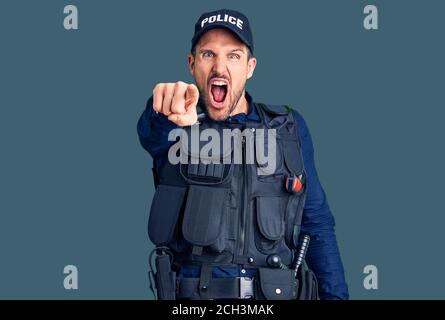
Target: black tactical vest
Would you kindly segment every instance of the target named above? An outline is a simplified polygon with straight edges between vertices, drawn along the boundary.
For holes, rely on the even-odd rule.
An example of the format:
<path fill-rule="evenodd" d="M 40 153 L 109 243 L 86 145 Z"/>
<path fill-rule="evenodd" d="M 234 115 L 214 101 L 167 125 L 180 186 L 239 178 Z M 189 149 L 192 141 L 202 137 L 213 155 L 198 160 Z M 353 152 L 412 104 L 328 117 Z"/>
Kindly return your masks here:
<path fill-rule="evenodd" d="M 206 119 L 199 126 L 200 132 L 208 128 L 214 128 L 220 132 L 224 129 L 249 129 L 254 135 L 244 135 L 241 139 L 243 164 L 233 164 L 234 144 L 227 148 L 222 148 L 220 154 L 212 154 L 212 159 L 232 157 L 232 163 L 194 163 L 190 160 L 198 155 L 189 147 L 186 155 L 189 163 L 172 164 L 168 162 L 159 170 L 156 191 L 151 208 L 148 231 L 150 239 L 155 245 L 169 247 L 174 257 L 174 265 L 212 263 L 222 266 L 227 265 L 241 265 L 245 268 L 267 267 L 266 257 L 276 253 L 288 267 L 294 259 L 294 250 L 297 245 L 306 191 L 305 174 L 296 121 L 290 108 L 283 106 L 268 106 L 261 104 L 255 104 L 262 121 L 242 124 L 229 124 Z M 274 172 L 261 172 L 264 166 L 256 161 L 246 163 L 246 148 L 256 143 L 249 143 L 248 139 L 253 139 L 257 129 L 276 129 L 276 168 Z M 288 192 L 285 186 L 286 179 L 291 176 L 298 176 L 303 183 L 303 188 L 298 192 Z M 191 136 L 191 127 L 183 127 L 187 131 Z M 266 138 L 265 151 L 268 148 Z"/>

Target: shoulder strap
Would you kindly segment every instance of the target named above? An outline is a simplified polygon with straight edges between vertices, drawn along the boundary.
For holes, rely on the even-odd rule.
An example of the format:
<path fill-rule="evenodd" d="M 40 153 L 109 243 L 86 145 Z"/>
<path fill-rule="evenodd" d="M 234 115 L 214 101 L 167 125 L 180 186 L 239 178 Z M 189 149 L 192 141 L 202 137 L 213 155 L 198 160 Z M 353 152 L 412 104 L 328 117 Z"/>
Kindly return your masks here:
<path fill-rule="evenodd" d="M 280 128 L 285 123 L 295 123 L 295 120 L 291 111 L 292 109 L 287 106 L 283 105 L 268 105 L 261 103 L 256 103 L 255 105 L 257 108 L 260 118 L 267 128 Z"/>
<path fill-rule="evenodd" d="M 258 103 L 257 106 L 258 106 L 265 111 L 272 114 L 277 115 L 285 115 L 289 114 L 290 109 L 288 106 L 282 105 L 267 105 L 262 103 Z"/>

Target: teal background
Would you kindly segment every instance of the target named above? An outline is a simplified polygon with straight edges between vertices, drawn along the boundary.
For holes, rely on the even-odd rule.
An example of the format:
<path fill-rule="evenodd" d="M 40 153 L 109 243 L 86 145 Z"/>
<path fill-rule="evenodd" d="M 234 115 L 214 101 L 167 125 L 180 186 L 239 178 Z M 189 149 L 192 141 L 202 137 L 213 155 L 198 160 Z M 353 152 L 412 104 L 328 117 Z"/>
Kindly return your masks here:
<path fill-rule="evenodd" d="M 222 7 L 220 1 L 32 1 L 1 0 L 0 8 L 0 299 L 152 299 L 146 276 L 148 253 L 152 246 L 145 231 L 152 194 L 151 157 L 139 145 L 135 124 L 157 82 L 192 81 L 185 63 L 195 21 L 202 12 Z M 272 2 L 224 1 L 223 7 L 241 10 L 249 17 L 253 30 L 258 67 L 247 88 L 257 101 L 294 106 L 305 117 L 312 134 L 318 171 L 337 222 L 336 231 L 352 299 L 445 299 L 445 280 L 443 187 L 445 154 L 443 150 L 444 126 L 444 25 L 445 3 L 441 1 L 277 1 Z M 63 7 L 72 3 L 79 8 L 79 31 L 68 31 L 63 28 Z M 367 3 L 379 8 L 379 31 L 368 31 L 363 28 L 363 9 Z M 363 285 L 363 267 L 369 264 L 377 265 L 379 272 L 379 290 L 364 290 Z M 79 289 L 67 291 L 63 286 L 63 266 L 75 264 L 79 270 Z"/>

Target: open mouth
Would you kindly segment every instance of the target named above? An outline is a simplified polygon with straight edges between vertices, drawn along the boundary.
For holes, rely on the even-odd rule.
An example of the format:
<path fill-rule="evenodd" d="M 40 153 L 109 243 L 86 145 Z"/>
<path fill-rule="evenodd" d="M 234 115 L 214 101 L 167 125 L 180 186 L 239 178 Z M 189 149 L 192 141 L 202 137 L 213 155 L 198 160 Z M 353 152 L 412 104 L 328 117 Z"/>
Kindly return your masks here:
<path fill-rule="evenodd" d="M 224 106 L 224 102 L 226 98 L 227 94 L 227 82 L 225 81 L 218 80 L 214 80 L 211 82 L 210 91 L 211 95 L 212 105 L 217 108 L 221 108 Z"/>

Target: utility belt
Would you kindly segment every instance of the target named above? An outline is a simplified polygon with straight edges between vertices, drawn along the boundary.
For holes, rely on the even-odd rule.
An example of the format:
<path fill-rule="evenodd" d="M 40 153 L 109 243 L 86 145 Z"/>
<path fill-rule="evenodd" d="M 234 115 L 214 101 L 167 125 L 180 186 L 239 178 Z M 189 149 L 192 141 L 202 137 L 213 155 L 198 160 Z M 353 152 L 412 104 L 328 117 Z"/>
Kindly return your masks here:
<path fill-rule="evenodd" d="M 259 268 L 255 277 L 250 277 L 218 278 L 213 278 L 209 281 L 208 286 L 200 286 L 201 278 L 180 278 L 177 283 L 177 299 L 188 299 L 192 300 L 211 299 L 243 299 L 266 300 L 318 300 L 318 291 L 316 278 L 310 270 L 301 272 L 301 277 L 296 279 L 293 270 L 285 269 Z"/>
<path fill-rule="evenodd" d="M 216 278 L 212 278 L 212 264 L 203 264 L 201 267 L 201 273 L 199 278 L 187 277 L 176 277 L 176 273 L 172 271 L 170 261 L 171 255 L 158 248 L 158 255 L 156 258 L 156 274 L 152 269 L 150 272 L 150 287 L 155 294 L 154 286 L 156 288 L 158 300 L 174 300 L 178 299 L 191 300 L 237 299 L 274 300 L 318 300 L 318 286 L 316 277 L 303 260 L 298 271 L 291 268 L 290 269 L 282 265 L 277 268 L 258 268 L 253 277 L 238 277 Z"/>

